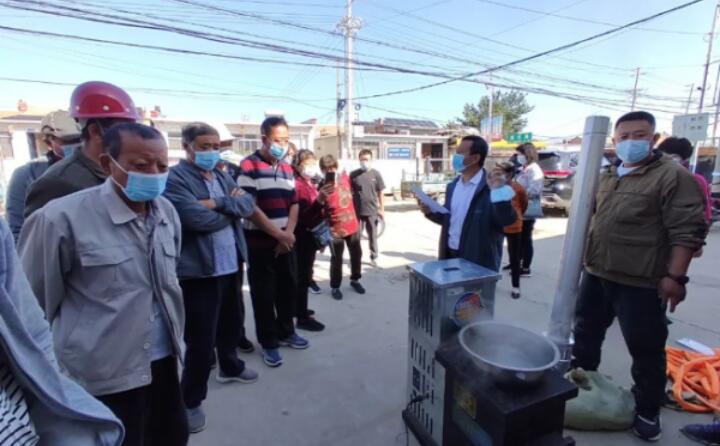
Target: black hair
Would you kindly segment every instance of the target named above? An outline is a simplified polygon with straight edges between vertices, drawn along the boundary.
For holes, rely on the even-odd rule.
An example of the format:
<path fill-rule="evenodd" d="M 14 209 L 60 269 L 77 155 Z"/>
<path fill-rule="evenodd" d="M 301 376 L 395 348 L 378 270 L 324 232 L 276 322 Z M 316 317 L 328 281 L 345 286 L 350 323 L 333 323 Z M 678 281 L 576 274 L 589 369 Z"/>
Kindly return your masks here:
<path fill-rule="evenodd" d="M 358 157 L 365 155 L 369 155 L 372 159 L 373 157 L 373 152 L 369 149 L 363 149 L 358 153 Z"/>
<path fill-rule="evenodd" d="M 337 168 L 339 167 L 338 163 L 336 159 L 333 155 L 326 155 L 322 157 L 321 157 L 319 161 L 319 165 L 322 170 L 326 170 L 333 167 Z"/>
<path fill-rule="evenodd" d="M 481 137 L 476 135 L 469 135 L 462 138 L 462 141 L 471 141 L 472 145 L 470 148 L 470 155 L 481 155 L 479 165 L 483 166 L 489 151 L 488 143 Z"/>
<path fill-rule="evenodd" d="M 661 152 L 680 156 L 684 160 L 688 160 L 692 156 L 694 149 L 692 144 L 687 138 L 669 137 L 664 140 L 658 147 Z"/>
<path fill-rule="evenodd" d="M 162 135 L 157 129 L 141 124 L 133 122 L 129 122 L 115 125 L 106 131 L 103 137 L 103 151 L 116 160 L 120 155 L 122 150 L 122 139 L 124 133 L 134 135 L 146 140 L 159 139 L 163 139 Z"/>
<path fill-rule="evenodd" d="M 650 113 L 645 111 L 634 111 L 625 114 L 619 118 L 615 124 L 615 128 L 616 130 L 620 123 L 625 122 L 642 120 L 648 122 L 654 130 L 656 125 L 656 120 L 654 116 Z"/>
<path fill-rule="evenodd" d="M 261 134 L 264 136 L 269 136 L 272 129 L 276 127 L 281 126 L 289 127 L 286 121 L 283 117 L 272 116 L 267 118 L 262 122 L 261 127 Z"/>
<path fill-rule="evenodd" d="M 219 133 L 217 129 L 203 122 L 193 122 L 188 124 L 183 127 L 181 133 L 183 146 L 188 145 L 193 143 L 197 137 L 207 135 L 214 135 L 219 137 Z"/>
<path fill-rule="evenodd" d="M 292 166 L 297 173 L 300 173 L 300 165 L 307 160 L 312 158 L 313 159 L 315 158 L 315 154 L 311 150 L 305 149 L 300 149 L 295 155 L 292 161 Z"/>
<path fill-rule="evenodd" d="M 120 122 L 112 118 L 92 118 L 87 120 L 87 121 L 81 130 L 81 138 L 84 142 L 90 139 L 90 134 L 88 128 L 90 124 L 96 124 L 96 126 L 101 127 L 103 131 L 106 131 L 118 122 Z"/>

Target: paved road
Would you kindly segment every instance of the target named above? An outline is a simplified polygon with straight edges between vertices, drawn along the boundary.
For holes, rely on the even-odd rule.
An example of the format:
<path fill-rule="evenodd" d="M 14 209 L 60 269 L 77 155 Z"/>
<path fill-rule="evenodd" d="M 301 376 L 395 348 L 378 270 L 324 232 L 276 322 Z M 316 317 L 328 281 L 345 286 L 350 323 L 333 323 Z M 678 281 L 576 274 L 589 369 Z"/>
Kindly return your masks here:
<path fill-rule="evenodd" d="M 263 365 L 258 354 L 244 355 L 248 364 L 260 371 L 260 381 L 250 385 L 220 385 L 211 380 L 209 397 L 205 404 L 209 419 L 207 431 L 192 437 L 191 445 L 295 446 L 378 446 L 407 444 L 400 413 L 406 403 L 407 308 L 408 296 L 406 264 L 435 259 L 439 229 L 410 207 L 399 206 L 387 215 L 388 228 L 380 243 L 382 254 L 378 270 L 366 266 L 363 282 L 369 293 L 363 296 L 355 294 L 344 282 L 345 299 L 339 302 L 332 300 L 328 292 L 328 256 L 320 256 L 315 275 L 326 292 L 311 298 L 311 307 L 317 311 L 317 318 L 329 326 L 325 332 L 308 335 L 313 345 L 306 351 L 283 350 L 285 365 L 275 370 Z M 558 271 L 559 260 L 566 219 L 549 218 L 538 222 L 534 277 L 523 281 L 523 297 L 517 301 L 511 300 L 509 279 L 504 278 L 497 290 L 496 319 L 520 324 L 540 332 L 546 329 Z M 713 346 L 720 346 L 720 330 L 717 323 L 720 307 L 718 292 L 720 288 L 720 230 L 711 233 L 704 257 L 693 263 L 688 299 L 672 317 L 671 339 L 688 336 Z M 623 385 L 630 385 L 629 358 L 616 324 L 609 330 L 601 370 Z M 711 417 L 664 411 L 665 436 L 660 445 L 691 445 L 676 430 L 688 422 L 707 422 Z M 628 433 L 573 433 L 579 445 L 609 445 L 618 446 L 644 444 Z M 250 333 L 254 331 L 249 299 L 246 295 L 249 314 L 245 323 Z M 417 444 L 412 437 L 409 444 Z"/>

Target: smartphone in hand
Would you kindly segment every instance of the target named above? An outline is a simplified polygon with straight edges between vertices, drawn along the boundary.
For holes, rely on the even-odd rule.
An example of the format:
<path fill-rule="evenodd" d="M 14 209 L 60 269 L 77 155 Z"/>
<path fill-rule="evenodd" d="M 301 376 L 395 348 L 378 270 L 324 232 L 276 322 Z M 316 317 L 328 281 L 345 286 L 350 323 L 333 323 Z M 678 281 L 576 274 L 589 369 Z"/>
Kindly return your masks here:
<path fill-rule="evenodd" d="M 325 184 L 334 184 L 336 181 L 336 172 L 326 172 L 325 177 Z"/>

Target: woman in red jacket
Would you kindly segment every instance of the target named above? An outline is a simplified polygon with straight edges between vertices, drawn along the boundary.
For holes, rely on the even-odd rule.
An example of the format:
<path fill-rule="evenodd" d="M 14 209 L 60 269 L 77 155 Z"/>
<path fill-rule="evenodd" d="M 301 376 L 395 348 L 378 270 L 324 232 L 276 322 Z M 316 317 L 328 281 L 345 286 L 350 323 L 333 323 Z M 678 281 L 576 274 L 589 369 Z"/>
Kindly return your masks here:
<path fill-rule="evenodd" d="M 319 173 L 318 164 L 313 152 L 304 149 L 297 152 L 293 161 L 293 166 L 295 173 L 295 184 L 299 206 L 299 212 L 298 223 L 295 230 L 296 243 L 297 281 L 296 313 L 297 321 L 296 328 L 308 331 L 321 331 L 326 327 L 313 317 L 314 312 L 308 309 L 308 292 L 312 279 L 313 267 L 318 247 L 316 240 L 311 231 L 324 221 L 324 214 L 323 209 L 328 196 L 333 190 L 333 186 L 325 186 L 318 191 L 311 179 Z"/>
<path fill-rule="evenodd" d="M 330 187 L 331 192 L 328 196 L 325 205 L 325 212 L 333 239 L 331 246 L 331 294 L 334 299 L 341 300 L 343 296 L 340 287 L 342 281 L 343 253 L 346 244 L 350 255 L 351 270 L 350 285 L 359 294 L 365 294 L 365 288 L 360 284 L 362 253 L 359 225 L 353 202 L 352 189 L 349 176 L 344 172 L 338 172 L 338 161 L 331 155 L 325 155 L 320 160 L 320 167 L 326 177 L 323 188 Z M 332 181 L 327 180 L 332 176 Z"/>

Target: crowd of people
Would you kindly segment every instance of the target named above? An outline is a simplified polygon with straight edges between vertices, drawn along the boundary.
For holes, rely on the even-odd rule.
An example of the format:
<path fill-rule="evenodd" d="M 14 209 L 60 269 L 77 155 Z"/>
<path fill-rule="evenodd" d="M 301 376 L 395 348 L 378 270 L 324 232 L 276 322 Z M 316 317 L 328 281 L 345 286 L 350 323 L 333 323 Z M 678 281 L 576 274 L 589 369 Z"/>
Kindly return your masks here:
<path fill-rule="evenodd" d="M 262 146 L 231 170 L 221 159 L 219 130 L 199 121 L 182 128 L 182 144 L 187 157 L 170 167 L 167 143 L 157 129 L 141 124 L 132 98 L 117 86 L 102 82 L 87 82 L 74 89 L 69 112 L 55 111 L 42 120 L 42 134 L 48 147 L 47 161 L 33 161 L 17 169 L 11 180 L 8 207 L 9 227 L 2 223 L 4 289 L 17 309 L 2 317 L 8 327 L 23 325 L 23 330 L 2 337 L 11 348 L 0 360 L 0 374 L 10 377 L 0 391 L 0 398 L 13 404 L 0 422 L 19 412 L 24 416 L 11 419 L 15 442 L 1 444 L 36 444 L 39 439 L 62 434 L 72 445 L 185 445 L 191 433 L 202 431 L 208 423 L 203 408 L 213 367 L 218 383 L 253 383 L 259 373 L 247 367 L 240 354 L 256 350 L 246 333 L 242 286 L 246 268 L 257 336 L 264 364 L 278 368 L 283 362 L 280 348 L 307 349 L 311 343 L 295 330 L 322 331 L 325 327 L 308 307 L 308 290 L 318 289 L 312 275 L 317 251 L 328 248 L 331 255 L 331 296 L 342 300 L 343 252 L 347 245 L 351 264 L 350 286 L 358 295 L 367 292 L 360 282 L 362 274 L 361 230 L 366 227 L 371 248 L 370 261 L 374 266 L 378 255 L 376 221 L 383 214 L 383 178 L 371 167 L 372 152 L 361 152 L 361 167 L 348 175 L 331 155 L 318 159 L 310 149 L 297 150 L 289 141 L 288 125 L 282 117 L 267 118 L 261 125 Z M 48 417 L 62 427 L 55 430 Z M 17 360 L 28 356 L 33 364 Z"/>
<path fill-rule="evenodd" d="M 203 408 L 213 367 L 218 383 L 253 383 L 259 374 L 246 365 L 240 354 L 255 351 L 246 331 L 242 287 L 246 269 L 260 353 L 267 367 L 283 365 L 281 346 L 304 351 L 311 343 L 297 331 L 317 332 L 326 329 L 308 303 L 308 294 L 318 288 L 312 276 L 317 252 L 330 251 L 330 295 L 341 301 L 345 246 L 350 254 L 350 289 L 363 295 L 361 234 L 367 230 L 371 265 L 378 261 L 377 222 L 384 215 L 383 178 L 372 166 L 372 151 L 359 152 L 360 169 L 347 173 L 332 155 L 317 157 L 312 151 L 290 145 L 288 125 L 282 117 L 269 117 L 261 125 L 262 146 L 232 169 L 223 168 L 219 131 L 206 123 L 194 122 L 181 129 L 186 158 L 170 167 L 167 144 L 156 128 L 140 124 L 132 98 L 118 86 L 90 81 L 74 89 L 69 113 L 55 112 L 42 121 L 42 131 L 49 149 L 46 161 L 35 161 L 18 169 L 11 180 L 7 222 L 0 222 L 0 335 L 4 348 L 0 353 L 0 427 L 8 436 L 3 444 L 94 445 L 184 445 L 208 424 Z M 596 371 L 606 330 L 617 316 L 633 361 L 637 414 L 633 431 L 644 440 L 657 440 L 661 431 L 659 412 L 665 385 L 666 306 L 672 311 L 684 299 L 689 263 L 701 253 L 707 231 L 707 192 L 684 166 L 689 156 L 682 140 L 670 140 L 656 150 L 655 120 L 648 112 L 632 112 L 617 120 L 613 139 L 618 159 L 602 171 L 585 257 L 585 267 L 577 309 L 573 365 Z M 533 144 L 522 144 L 510 161 L 486 169 L 489 146 L 480 136 L 465 136 L 451 161 L 458 175 L 447 187 L 444 213 L 420 206 L 428 219 L 442 226 L 439 259 L 461 258 L 499 272 L 506 240 L 513 298 L 520 298 L 520 276 L 531 276 L 534 221 L 542 216 L 543 176 Z"/>

